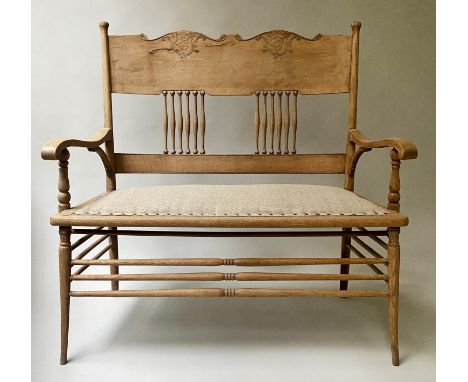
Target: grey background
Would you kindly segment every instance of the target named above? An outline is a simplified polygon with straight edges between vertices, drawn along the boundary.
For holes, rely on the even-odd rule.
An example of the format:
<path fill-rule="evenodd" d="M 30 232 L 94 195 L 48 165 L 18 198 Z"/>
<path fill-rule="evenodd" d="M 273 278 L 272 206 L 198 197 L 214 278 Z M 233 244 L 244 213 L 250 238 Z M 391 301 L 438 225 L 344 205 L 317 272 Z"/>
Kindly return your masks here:
<path fill-rule="evenodd" d="M 426 1 L 178 1 L 80 1 L 36 0 L 33 5 L 32 42 L 33 77 L 32 92 L 32 249 L 32 347 L 33 377 L 34 381 L 116 380 L 135 381 L 154 380 L 183 381 L 210 380 L 331 380 L 368 381 L 405 380 L 427 381 L 435 379 L 435 1 Z M 352 20 L 362 21 L 361 40 L 358 129 L 375 138 L 398 136 L 409 138 L 419 146 L 419 159 L 402 163 L 402 212 L 410 217 L 410 224 L 402 233 L 400 342 L 402 366 L 393 368 L 387 338 L 387 312 L 384 300 L 374 299 L 72 299 L 69 353 L 71 364 L 59 367 L 59 318 L 57 249 L 58 231 L 48 225 L 48 217 L 56 211 L 57 164 L 40 160 L 40 147 L 53 136 L 87 138 L 103 125 L 98 20 L 110 21 L 109 34 L 146 34 L 151 38 L 180 29 L 195 30 L 216 38 L 223 33 L 239 33 L 246 38 L 270 29 L 287 29 L 309 37 L 317 34 L 349 34 Z M 339 249 L 338 239 L 162 239 L 121 240 L 122 257 L 171 256 L 337 256 Z M 303 152 L 342 152 L 346 142 L 347 95 L 331 95 L 299 98 L 298 151 Z M 118 95 L 113 97 L 116 151 L 161 153 L 160 97 Z M 207 152 L 254 152 L 252 123 L 254 103 L 252 97 L 208 97 L 207 102 Z M 141 184 L 198 183 L 317 183 L 342 186 L 341 176 L 119 176 L 118 187 Z M 70 168 L 72 204 L 82 201 L 104 190 L 103 169 L 95 154 L 76 149 L 71 151 Z M 384 204 L 388 190 L 389 162 L 387 150 L 374 151 L 363 156 L 357 171 L 356 191 Z"/>

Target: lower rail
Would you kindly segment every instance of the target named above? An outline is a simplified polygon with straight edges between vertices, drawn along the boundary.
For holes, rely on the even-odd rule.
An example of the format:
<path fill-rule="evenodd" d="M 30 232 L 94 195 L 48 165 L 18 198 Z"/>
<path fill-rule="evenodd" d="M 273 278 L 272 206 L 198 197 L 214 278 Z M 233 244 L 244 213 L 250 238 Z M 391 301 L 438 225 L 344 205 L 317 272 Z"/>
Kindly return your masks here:
<path fill-rule="evenodd" d="M 301 265 L 321 265 L 344 264 L 374 264 L 387 263 L 388 259 L 372 258 L 236 258 L 232 259 L 220 258 L 167 258 L 165 259 L 104 259 L 100 260 L 94 259 L 76 259 L 71 261 L 71 265 L 99 265 L 104 266 L 108 265 L 129 266 L 221 266 L 225 265 L 240 266 L 278 266 Z"/>
<path fill-rule="evenodd" d="M 272 289 L 250 288 L 224 289 L 220 288 L 201 288 L 197 289 L 167 289 L 145 290 L 123 290 L 101 291 L 71 291 L 69 296 L 76 297 L 387 297 L 389 292 L 381 291 L 371 291 L 357 290 L 353 291 L 329 290 L 291 289 Z"/>
<path fill-rule="evenodd" d="M 148 274 L 101 274 L 79 275 L 72 275 L 69 279 L 77 281 L 111 281 L 115 280 L 122 281 L 231 281 L 304 281 L 349 280 L 387 280 L 387 275 L 349 274 L 321 274 L 299 273 L 277 273 L 255 272 L 226 273 L 216 272 L 205 272 L 203 273 L 170 273 Z"/>

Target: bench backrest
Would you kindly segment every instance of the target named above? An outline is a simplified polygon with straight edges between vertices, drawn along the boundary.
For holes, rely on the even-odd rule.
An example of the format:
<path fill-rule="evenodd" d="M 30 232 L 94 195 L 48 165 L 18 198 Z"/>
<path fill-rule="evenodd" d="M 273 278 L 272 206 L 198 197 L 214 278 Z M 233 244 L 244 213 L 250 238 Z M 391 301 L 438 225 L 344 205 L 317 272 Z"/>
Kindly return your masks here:
<path fill-rule="evenodd" d="M 347 154 L 296 154 L 296 137 L 298 133 L 297 108 L 297 97 L 303 95 L 349 93 L 349 129 L 355 128 L 356 116 L 358 56 L 360 23 L 353 22 L 351 35 L 318 35 L 308 38 L 283 30 L 274 30 L 246 39 L 238 35 L 223 35 L 216 40 L 200 33 L 180 30 L 155 39 L 149 39 L 144 35 L 108 36 L 108 23 L 102 22 L 100 26 L 101 34 L 104 92 L 104 108 L 105 126 L 112 129 L 112 93 L 160 95 L 163 103 L 162 115 L 163 154 L 136 154 L 114 153 L 112 145 L 108 145 L 107 150 L 116 173 L 345 173 Z M 252 96 L 255 107 L 253 126 L 255 133 L 252 155 L 205 155 L 205 132 L 210 132 L 204 110 L 207 95 Z"/>

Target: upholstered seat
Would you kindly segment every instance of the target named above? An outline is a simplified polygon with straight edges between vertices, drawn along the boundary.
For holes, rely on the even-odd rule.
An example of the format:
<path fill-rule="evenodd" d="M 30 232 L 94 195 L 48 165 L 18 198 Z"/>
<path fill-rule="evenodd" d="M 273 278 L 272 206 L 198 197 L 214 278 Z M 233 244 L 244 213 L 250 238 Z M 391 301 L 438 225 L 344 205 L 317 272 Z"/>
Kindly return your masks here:
<path fill-rule="evenodd" d="M 74 211 L 74 215 L 156 215 L 179 216 L 282 216 L 333 215 L 382 215 L 388 213 L 388 210 L 360 197 L 353 193 L 340 188 L 312 185 L 271 184 L 259 185 L 179 185 L 140 187 L 116 190 Z"/>
<path fill-rule="evenodd" d="M 297 218 L 345 216 L 350 217 L 394 217 L 395 212 L 387 209 L 342 188 L 314 185 L 284 184 L 257 184 L 255 185 L 170 185 L 128 188 L 109 192 L 78 207 L 60 213 L 74 220 L 74 224 L 94 218 L 105 219 L 117 219 L 121 217 L 152 218 L 157 226 L 158 218 L 183 217 L 211 217 L 230 218 L 255 217 Z"/>

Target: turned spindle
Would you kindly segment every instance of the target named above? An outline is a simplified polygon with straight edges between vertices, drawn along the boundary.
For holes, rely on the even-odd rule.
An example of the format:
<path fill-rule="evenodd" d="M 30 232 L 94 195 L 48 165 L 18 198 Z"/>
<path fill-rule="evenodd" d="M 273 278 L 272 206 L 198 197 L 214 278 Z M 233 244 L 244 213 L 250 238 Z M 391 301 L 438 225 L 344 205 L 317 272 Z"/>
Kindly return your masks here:
<path fill-rule="evenodd" d="M 193 101 L 194 115 L 193 124 L 194 144 L 194 148 L 193 152 L 194 154 L 198 154 L 198 117 L 197 102 L 197 98 L 198 92 L 194 90 L 193 95 Z"/>
<path fill-rule="evenodd" d="M 183 129 L 183 125 L 182 104 L 182 91 L 177 91 L 178 97 L 178 119 L 177 121 L 179 145 L 178 153 L 183 155 L 183 144 L 182 139 Z"/>
<path fill-rule="evenodd" d="M 275 92 L 271 90 L 270 94 L 271 98 L 270 113 L 270 147 L 269 154 L 274 154 L 274 140 L 275 120 L 275 109 L 274 105 L 275 97 Z"/>
<path fill-rule="evenodd" d="M 388 203 L 387 208 L 399 212 L 400 208 L 400 182 L 399 171 L 401 162 L 398 158 L 398 152 L 394 149 L 392 149 L 390 154 L 391 158 L 391 175 L 389 185 Z"/>
<path fill-rule="evenodd" d="M 268 92 L 264 91 L 263 92 L 263 106 L 262 123 L 263 143 L 262 150 L 262 154 L 266 154 L 267 152 L 266 146 L 267 136 L 267 98 Z"/>
<path fill-rule="evenodd" d="M 205 93 L 206 92 L 202 91 L 200 92 L 201 98 L 201 106 L 200 104 L 201 112 L 200 128 L 201 132 L 201 148 L 200 152 L 201 154 L 205 154 L 205 150 L 204 146 L 205 142 L 205 112 L 204 99 Z"/>
<path fill-rule="evenodd" d="M 285 115 L 284 128 L 285 142 L 285 146 L 284 153 L 287 154 L 289 153 L 289 132 L 290 122 L 289 101 L 290 91 L 285 91 L 286 98 L 285 99 Z"/>
<path fill-rule="evenodd" d="M 282 123 L 283 123 L 282 116 L 282 91 L 278 91 L 278 108 L 277 125 L 276 129 L 277 139 L 277 147 L 276 152 L 277 154 L 281 154 L 281 143 Z"/>
<path fill-rule="evenodd" d="M 292 154 L 296 154 L 296 142 L 297 122 L 297 99 L 298 91 L 293 91 L 293 101 L 292 122 L 292 148 L 291 152 Z"/>
<path fill-rule="evenodd" d="M 259 98 L 260 92 L 255 92 L 256 101 L 256 105 L 254 121 L 255 137 L 256 141 L 256 147 L 255 154 L 259 154 Z"/>
<path fill-rule="evenodd" d="M 185 91 L 186 99 L 186 108 L 185 125 L 186 145 L 186 154 L 190 154 L 190 106 L 189 101 L 190 103 L 190 91 Z"/>
<path fill-rule="evenodd" d="M 68 175 L 68 167 L 70 155 L 69 151 L 66 149 L 62 151 L 61 156 L 58 163 L 59 169 L 58 191 L 59 191 L 57 199 L 58 199 L 58 212 L 62 212 L 63 210 L 70 209 L 70 202 L 71 196 L 69 192 L 70 187 Z"/>
<path fill-rule="evenodd" d="M 175 110 L 174 99 L 175 93 L 176 92 L 172 91 L 170 92 L 171 98 L 171 113 L 170 117 L 171 135 L 171 154 L 175 154 L 176 153 L 175 148 Z"/>
<path fill-rule="evenodd" d="M 164 154 L 168 154 L 167 136 L 168 128 L 168 123 L 167 102 L 167 91 L 162 91 L 163 97 L 163 130 L 164 148 L 163 152 Z"/>

